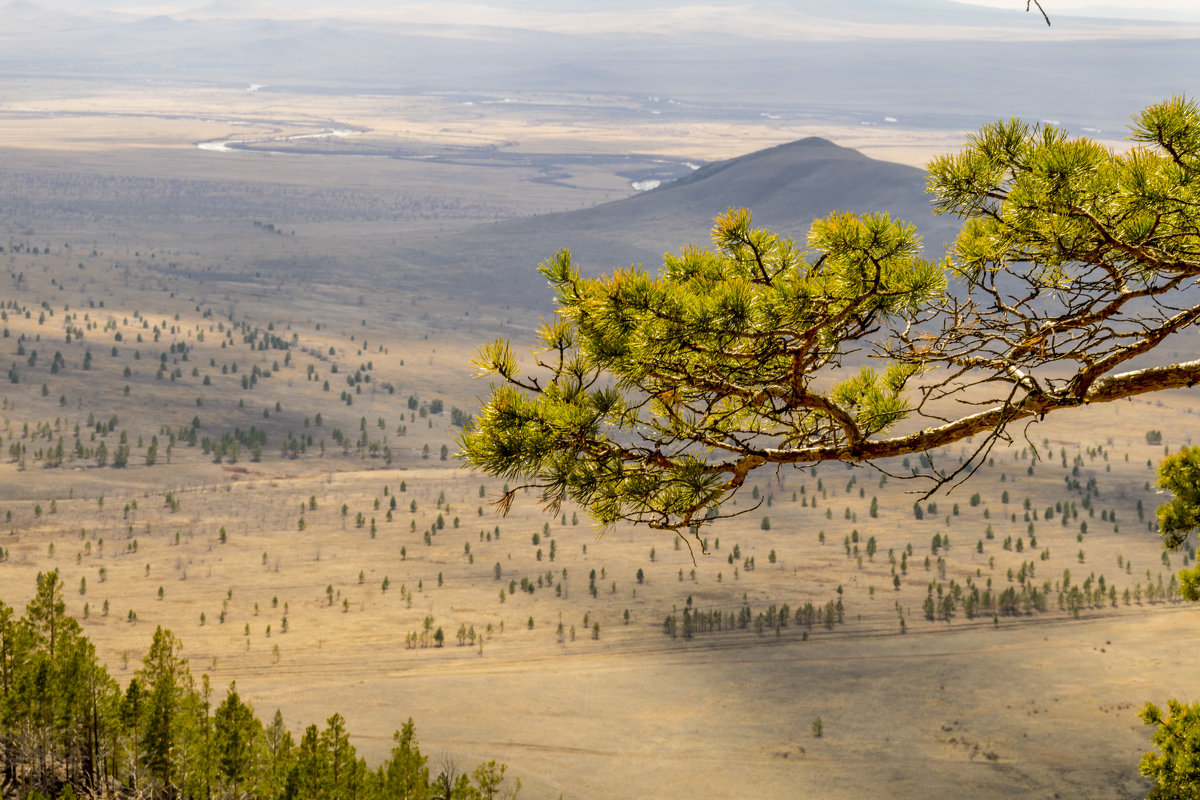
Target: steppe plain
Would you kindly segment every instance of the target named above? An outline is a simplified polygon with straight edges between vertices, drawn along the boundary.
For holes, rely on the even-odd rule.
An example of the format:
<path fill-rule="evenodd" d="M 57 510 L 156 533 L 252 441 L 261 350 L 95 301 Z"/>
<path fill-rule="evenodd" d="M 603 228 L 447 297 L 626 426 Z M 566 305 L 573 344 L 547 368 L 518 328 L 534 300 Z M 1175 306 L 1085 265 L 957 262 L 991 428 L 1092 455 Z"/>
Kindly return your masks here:
<path fill-rule="evenodd" d="M 430 273 L 404 254 L 407 233 L 446 237 L 484 222 L 617 200 L 633 192 L 625 156 L 636 155 L 634 171 L 676 170 L 817 133 L 876 157 L 914 163 L 958 145 L 964 132 L 783 123 L 766 119 L 652 114 L 637 100 L 597 96 L 359 95 L 42 80 L 5 86 L 0 182 L 2 365 L 13 368 L 0 394 L 1 597 L 21 607 L 41 570 L 60 569 L 77 616 L 119 680 L 131 675 L 158 624 L 182 638 L 192 667 L 220 690 L 233 680 L 262 716 L 279 707 L 295 729 L 342 712 L 361 754 L 379 759 L 410 714 L 427 754 L 506 761 L 526 797 L 1141 797 L 1147 789 L 1135 765 L 1149 738 L 1135 711 L 1145 700 L 1197 699 L 1191 668 L 1200 640 L 1194 607 L 1144 597 L 1145 587 L 1163 585 L 1195 553 L 1164 556 L 1153 530 L 1153 463 L 1191 440 L 1198 404 L 1186 391 L 1091 410 L 1022 429 L 965 485 L 914 505 L 922 485 L 836 464 L 757 477 L 758 508 L 711 531 L 709 555 L 662 535 L 620 527 L 598 536 L 582 512 L 546 518 L 531 496 L 502 519 L 490 504 L 502 487 L 457 464 L 451 410 L 475 411 L 487 386 L 470 374 L 473 348 L 499 335 L 530 344 L 537 313 L 429 288 Z M 1051 589 L 1046 612 L 927 621 L 921 608 L 931 583 L 991 582 L 999 591 L 1028 563 Z M 844 622 L 668 636 L 662 623 L 686 607 L 730 613 L 825 604 L 841 596 Z M 194 420 L 198 440 L 257 427 L 268 437 L 258 459 L 243 445 L 235 461 L 186 442 Z M 1055 603 L 1066 569 L 1076 585 L 1103 574 L 1118 596 L 1068 612 Z M 417 642 L 426 618 L 446 632 L 444 648 Z M 217 143 L 253 139 L 255 152 L 220 150 Z M 111 465 L 124 434 L 129 466 Z M 953 464 L 971 443 L 935 455 Z M 856 530 L 860 559 L 843 544 Z M 571 159 L 601 152 L 623 159 Z M 931 554 L 934 535 L 951 541 Z"/>

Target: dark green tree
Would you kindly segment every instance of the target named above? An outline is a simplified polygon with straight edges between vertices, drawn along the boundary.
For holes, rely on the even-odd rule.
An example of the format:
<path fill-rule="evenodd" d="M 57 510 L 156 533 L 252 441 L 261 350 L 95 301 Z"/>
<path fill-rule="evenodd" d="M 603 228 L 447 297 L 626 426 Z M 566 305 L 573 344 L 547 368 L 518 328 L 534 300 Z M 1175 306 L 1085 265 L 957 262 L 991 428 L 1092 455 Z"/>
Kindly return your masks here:
<path fill-rule="evenodd" d="M 261 727 L 250 706 L 242 702 L 238 694 L 235 683 L 231 683 L 225 698 L 215 711 L 213 731 L 216 760 L 221 781 L 227 793 L 234 798 L 240 796 L 243 787 L 251 777 L 251 770 L 261 734 Z"/>
<path fill-rule="evenodd" d="M 320 732 L 316 724 L 307 727 L 296 749 L 296 757 L 288 778 L 285 796 L 291 798 L 310 798 L 314 800 L 324 800 L 330 797 L 329 765 L 322 746 Z"/>
<path fill-rule="evenodd" d="M 398 800 L 427 800 L 430 796 L 428 760 L 420 751 L 416 736 L 414 723 L 411 716 L 393 736 L 395 743 L 388 761 L 380 767 L 378 774 L 380 789 L 384 796 Z"/>
<path fill-rule="evenodd" d="M 344 719 L 340 714 L 335 713 L 327 721 L 325 730 L 321 734 L 321 746 L 325 753 L 328 762 L 329 796 L 333 800 L 349 800 L 356 797 L 361 789 L 363 777 L 359 767 L 358 759 L 354 748 L 350 743 Z"/>
<path fill-rule="evenodd" d="M 0 603 L 0 753 L 7 785 L 54 795 L 64 781 L 78 785 L 100 785 L 105 781 L 105 759 L 111 752 L 113 733 L 110 727 L 120 690 L 98 662 L 94 649 L 75 620 L 66 615 L 62 583 L 56 571 L 39 574 L 35 592 L 22 619 L 14 621 L 12 609 Z"/>
<path fill-rule="evenodd" d="M 1139 714 L 1144 723 L 1155 727 L 1151 736 L 1152 742 L 1161 751 L 1144 753 L 1139 766 L 1140 773 L 1155 782 L 1147 800 L 1190 800 L 1200 795 L 1200 704 L 1185 704 L 1170 699 L 1166 715 L 1151 702 Z"/>
<path fill-rule="evenodd" d="M 1158 469 L 1157 485 L 1170 494 L 1170 500 L 1157 508 L 1159 528 L 1166 550 L 1178 550 L 1182 548 L 1190 535 L 1200 529 L 1200 448 L 1184 448 L 1179 453 L 1169 456 L 1162 461 Z M 1200 601 L 1200 564 L 1189 569 L 1185 568 L 1178 573 L 1181 595 L 1189 601 Z"/>
<path fill-rule="evenodd" d="M 186 659 L 179 655 L 181 644 L 171 632 L 159 626 L 156 630 L 149 650 L 137 675 L 145 690 L 140 723 L 141 731 L 139 747 L 143 763 L 147 770 L 147 778 L 150 793 L 156 796 L 168 796 L 176 791 L 174 780 L 177 755 L 182 751 L 188 727 L 188 706 L 194 695 L 194 686 Z"/>
<path fill-rule="evenodd" d="M 292 737 L 284 722 L 281 711 L 277 709 L 270 723 L 266 724 L 263 729 L 263 756 L 258 769 L 258 783 L 262 796 L 268 800 L 276 800 L 284 795 L 287 785 L 287 777 L 294 760 L 295 745 Z"/>

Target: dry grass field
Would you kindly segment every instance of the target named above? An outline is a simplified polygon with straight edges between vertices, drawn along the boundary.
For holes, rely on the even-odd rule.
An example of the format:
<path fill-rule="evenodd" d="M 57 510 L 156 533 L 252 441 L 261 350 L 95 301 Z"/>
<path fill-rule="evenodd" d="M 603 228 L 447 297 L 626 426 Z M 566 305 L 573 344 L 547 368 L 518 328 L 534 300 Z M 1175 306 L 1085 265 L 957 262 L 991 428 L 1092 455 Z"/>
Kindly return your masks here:
<path fill-rule="evenodd" d="M 1150 524 L 1156 504 L 1153 467 L 1166 451 L 1191 443 L 1198 410 L 1186 391 L 1079 413 L 1025 429 L 962 487 L 918 502 L 922 485 L 840 465 L 762 475 L 740 501 L 749 513 L 708 531 L 708 553 L 668 536 L 619 527 L 599 537 L 581 512 L 546 518 L 531 495 L 499 518 L 490 503 L 502 487 L 456 464 L 452 410 L 473 411 L 486 387 L 470 376 L 472 349 L 500 334 L 526 343 L 538 321 L 528 312 L 439 294 L 423 287 L 424 274 L 388 271 L 404 227 L 452 231 L 470 222 L 597 203 L 629 192 L 615 172 L 582 167 L 569 186 L 536 181 L 538 166 L 502 169 L 443 161 L 227 153 L 196 148 L 199 141 L 320 131 L 331 123 L 366 128 L 355 147 L 394 138 L 406 147 L 503 145 L 519 152 L 648 152 L 682 160 L 730 155 L 814 132 L 700 120 L 683 131 L 646 121 L 613 123 L 627 110 L 581 113 L 585 98 L 537 98 L 536 112 L 442 97 L 310 97 L 227 90 L 139 92 L 17 85 L 4 98 L 0 364 L 9 374 L 0 387 L 0 599 L 23 606 L 40 570 L 59 569 L 77 616 L 119 680 L 131 674 L 159 624 L 182 638 L 193 670 L 222 688 L 234 679 L 261 715 L 280 707 L 293 728 L 342 712 L 368 760 L 382 757 L 403 720 L 413 715 L 426 753 L 506 761 L 529 797 L 1136 797 L 1146 792 L 1135 765 L 1149 738 L 1134 712 L 1145 700 L 1197 699 L 1189 665 L 1200 643 L 1194 608 L 1168 600 L 1173 575 L 1195 552 L 1164 556 Z M 924 602 L 975 586 L 997 593 L 1023 584 L 1045 597 L 1045 611 L 926 617 Z M 915 132 L 900 142 L 858 131 L 841 142 L 881 155 L 954 146 Z M 721 629 L 684 635 L 683 612 L 720 612 Z M 824 608 L 841 601 L 841 619 L 825 625 Z M 935 456 L 957 462 L 970 442 Z M 817 618 L 805 625 L 796 613 L 811 602 Z"/>

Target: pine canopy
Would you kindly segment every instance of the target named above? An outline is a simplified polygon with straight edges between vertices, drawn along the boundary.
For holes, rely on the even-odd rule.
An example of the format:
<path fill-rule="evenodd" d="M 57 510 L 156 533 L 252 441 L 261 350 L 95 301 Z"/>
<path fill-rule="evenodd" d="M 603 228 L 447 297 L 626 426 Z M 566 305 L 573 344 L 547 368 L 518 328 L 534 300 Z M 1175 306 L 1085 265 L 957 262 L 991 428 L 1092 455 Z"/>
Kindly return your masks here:
<path fill-rule="evenodd" d="M 728 514 L 728 502 L 756 467 L 839 461 L 861 463 L 920 453 L 981 434 L 967 463 L 944 471 L 926 458 L 932 489 L 969 474 L 1015 420 L 1197 382 L 1200 360 L 1120 371 L 1200 319 L 1200 302 L 1193 285 L 1200 272 L 1200 108 L 1187 98 L 1172 98 L 1135 116 L 1129 152 L 1119 153 L 1053 127 L 1008 120 L 985 126 L 957 154 L 936 158 L 928 167 L 934 210 L 965 219 L 959 236 L 943 260 L 924 258 L 915 228 L 882 214 L 834 213 L 813 223 L 804 245 L 752 225 L 750 211 L 732 208 L 714 221 L 711 248 L 685 247 L 654 275 L 639 267 L 587 279 L 565 249 L 539 267 L 555 294 L 558 312 L 541 329 L 532 362 L 522 363 L 503 339 L 481 348 L 474 362 L 482 373 L 501 378 L 460 446 L 469 465 L 520 484 L 500 500 L 505 509 L 524 485 L 534 488 L 552 512 L 566 499 L 586 507 L 601 527 L 624 520 L 669 530 L 693 529 Z"/>

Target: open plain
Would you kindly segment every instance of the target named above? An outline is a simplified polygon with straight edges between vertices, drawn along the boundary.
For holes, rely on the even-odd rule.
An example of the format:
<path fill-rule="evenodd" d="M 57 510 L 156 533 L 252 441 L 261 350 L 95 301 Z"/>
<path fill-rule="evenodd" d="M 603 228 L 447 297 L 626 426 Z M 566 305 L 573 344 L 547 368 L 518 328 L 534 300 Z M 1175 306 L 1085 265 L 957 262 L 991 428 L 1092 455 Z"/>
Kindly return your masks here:
<path fill-rule="evenodd" d="M 5 86 L 0 233 L 1 363 L 9 372 L 0 394 L 0 599 L 21 607 L 40 570 L 59 569 L 76 615 L 119 680 L 133 673 L 157 624 L 182 638 L 192 667 L 221 689 L 232 680 L 262 716 L 278 707 L 296 730 L 340 711 L 367 759 L 382 758 L 402 720 L 414 716 L 426 753 L 505 761 L 528 797 L 833 797 L 1139 797 L 1147 790 L 1135 767 L 1149 737 L 1135 712 L 1145 701 L 1197 700 L 1190 665 L 1200 644 L 1195 608 L 1179 603 L 1173 575 L 1195 550 L 1164 556 L 1154 529 L 1154 463 L 1191 441 L 1198 406 L 1193 392 L 1167 393 L 1021 428 L 966 484 L 926 499 L 900 463 L 881 471 L 830 465 L 763 475 L 742 499 L 747 514 L 706 531 L 705 543 L 621 527 L 598 534 L 577 509 L 546 517 L 531 494 L 501 518 L 490 503 L 503 487 L 458 466 L 454 422 L 475 411 L 486 387 L 470 375 L 473 348 L 500 335 L 526 347 L 539 323 L 535 311 L 441 288 L 436 267 L 405 251 L 409 235 L 452 238 L 476 224 L 622 199 L 636 179 L 684 175 L 696 165 L 816 133 L 871 154 L 914 163 L 957 145 L 961 131 L 888 131 L 686 116 L 663 122 L 627 99 L 565 96 L 372 96 L 87 84 L 67 80 Z M 1015 598 L 1001 610 L 970 614 L 961 599 L 974 586 Z M 953 465 L 969 443 L 931 456 Z"/>

